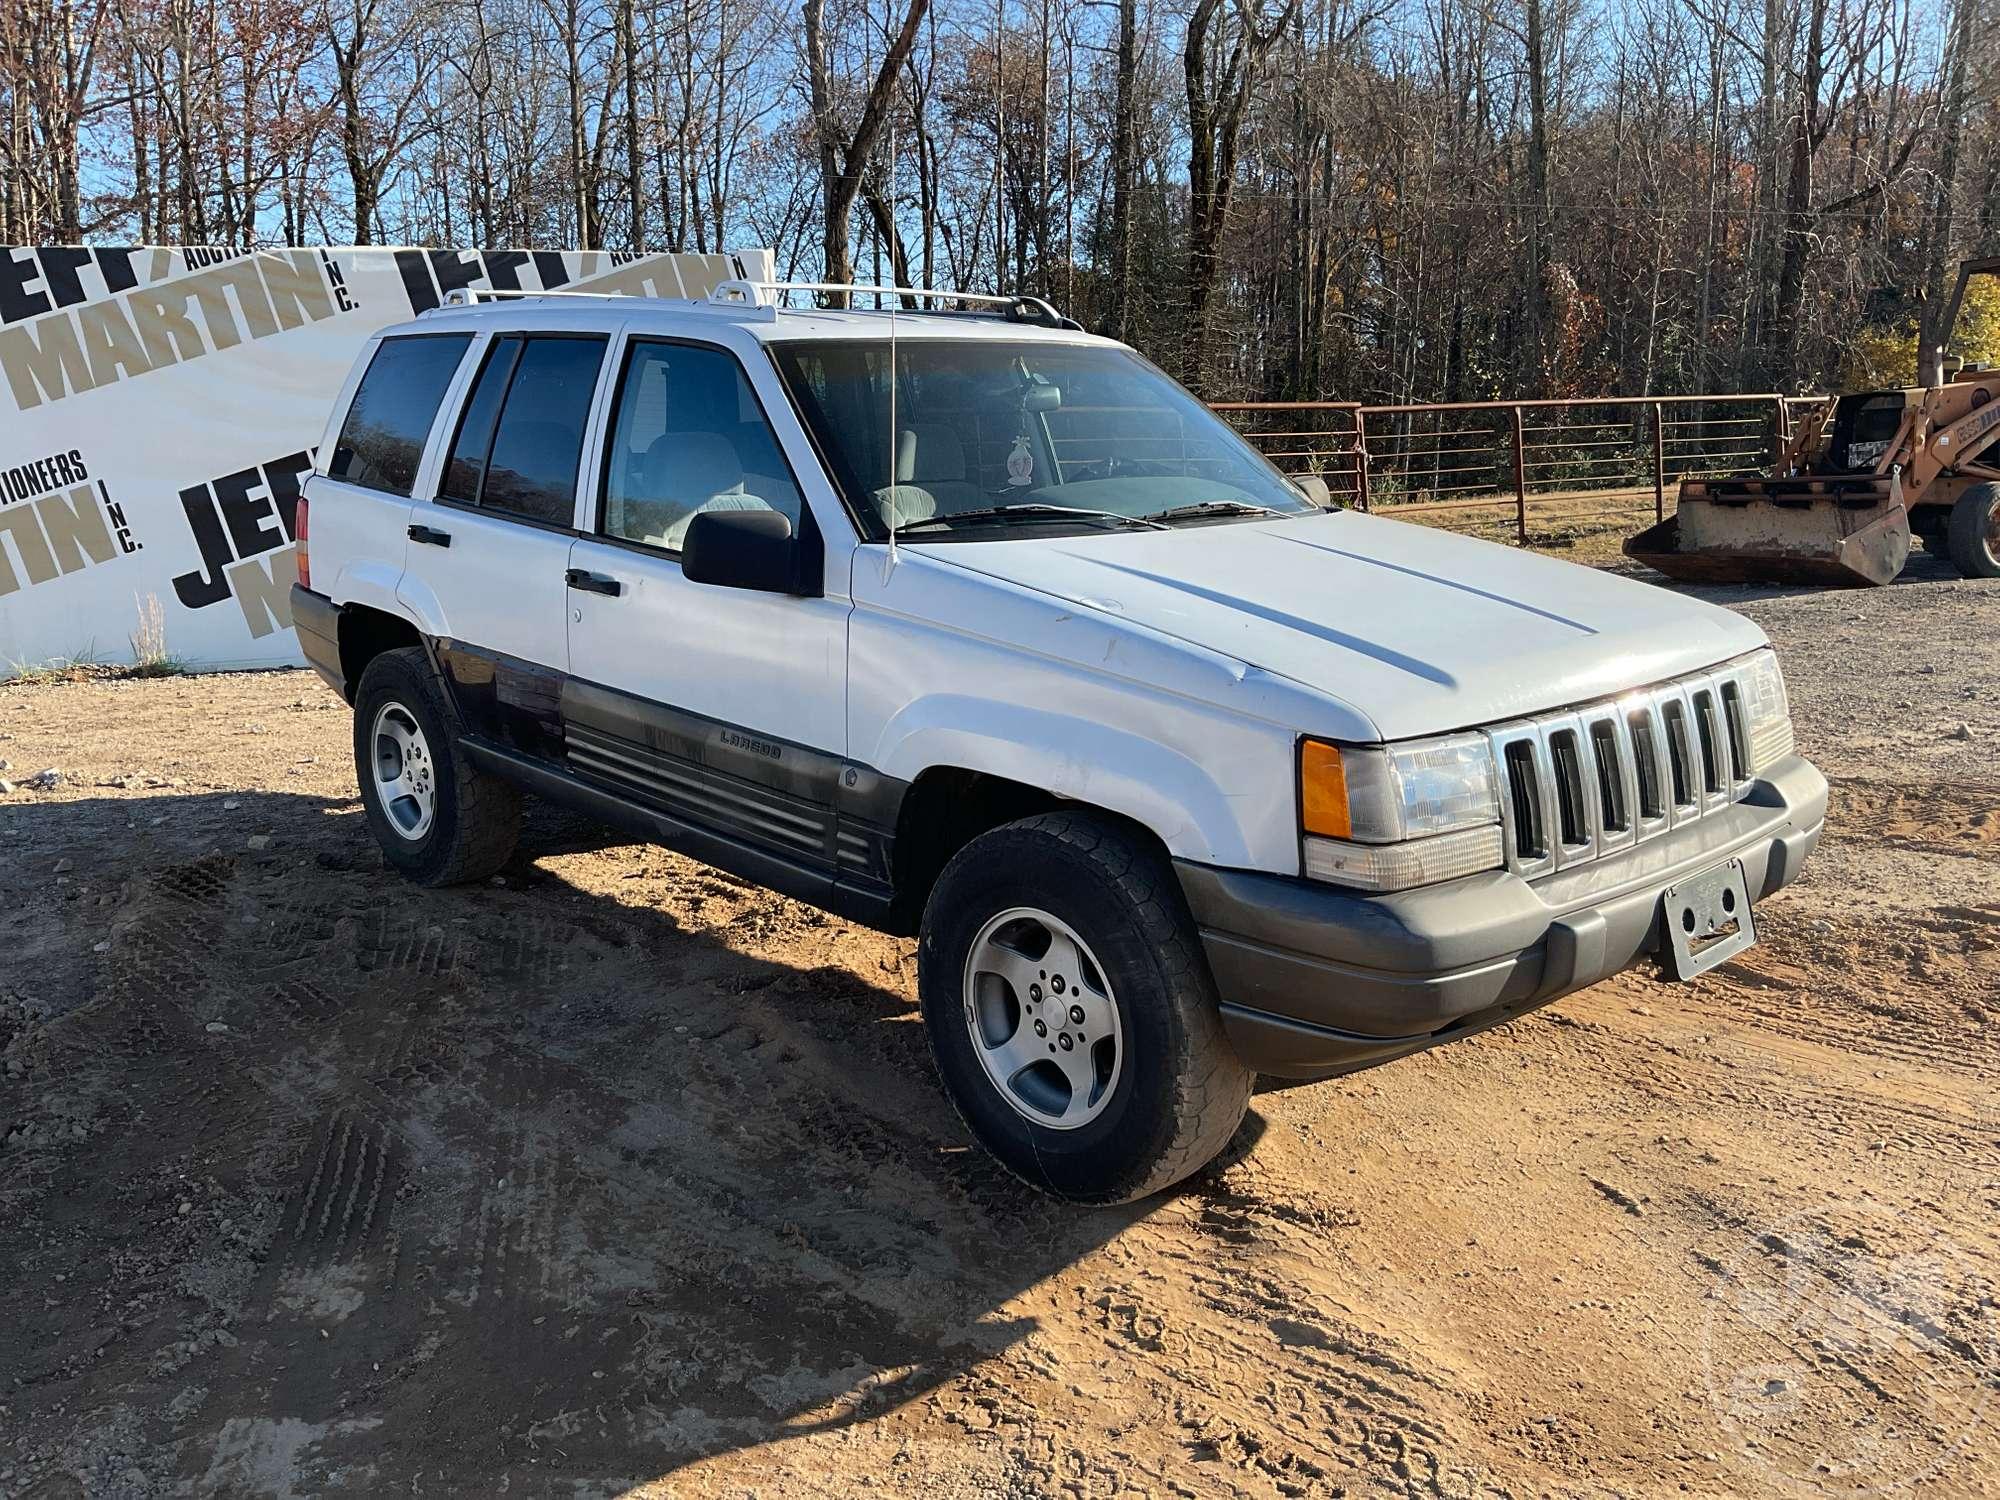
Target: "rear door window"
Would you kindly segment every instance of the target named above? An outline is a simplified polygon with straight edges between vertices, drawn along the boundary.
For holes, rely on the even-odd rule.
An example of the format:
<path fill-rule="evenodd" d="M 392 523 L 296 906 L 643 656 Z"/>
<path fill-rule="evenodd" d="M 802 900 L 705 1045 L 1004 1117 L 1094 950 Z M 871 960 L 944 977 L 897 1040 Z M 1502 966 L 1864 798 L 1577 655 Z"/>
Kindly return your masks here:
<path fill-rule="evenodd" d="M 506 336 L 493 341 L 460 420 L 459 428 L 448 457 L 440 487 L 441 497 L 478 505 L 496 423 L 523 341 L 518 336 Z"/>
<path fill-rule="evenodd" d="M 471 340 L 471 335 L 415 335 L 386 339 L 378 347 L 348 409 L 328 470 L 329 478 L 405 497 L 412 494 L 430 428 Z"/>
<path fill-rule="evenodd" d="M 606 340 L 598 335 L 510 335 L 495 339 L 464 410 L 440 487 L 440 497 L 536 523 L 567 528 L 573 524 L 578 467 Z"/>

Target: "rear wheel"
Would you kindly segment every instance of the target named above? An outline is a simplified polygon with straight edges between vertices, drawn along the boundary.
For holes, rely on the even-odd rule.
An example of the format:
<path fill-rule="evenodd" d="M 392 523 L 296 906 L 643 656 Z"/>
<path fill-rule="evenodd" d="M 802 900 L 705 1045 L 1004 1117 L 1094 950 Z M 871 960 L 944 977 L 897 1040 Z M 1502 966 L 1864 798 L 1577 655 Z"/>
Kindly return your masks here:
<path fill-rule="evenodd" d="M 1109 1203 L 1144 1197 L 1198 1170 L 1228 1143 L 1246 1111 L 1253 1075 L 1236 1057 L 1222 1030 L 1212 979 L 1172 870 L 1140 837 L 1107 819 L 1055 812 L 1008 824 L 971 841 L 947 864 L 927 904 L 919 953 L 920 994 L 927 1031 L 946 1088 L 975 1137 L 1011 1171 L 1038 1188 L 1078 1202 Z"/>
<path fill-rule="evenodd" d="M 367 819 L 388 862 L 418 884 L 438 886 L 484 878 L 504 865 L 516 847 L 521 817 L 520 797 L 515 787 L 473 767 L 458 747 L 438 695 L 428 661 L 419 647 L 379 653 L 364 670 L 355 698 L 354 743 L 357 778 Z"/>
<path fill-rule="evenodd" d="M 2000 485 L 1988 483 L 1968 487 L 1952 507 L 1947 533 L 1949 556 L 1961 573 L 1970 578 L 2000 578 Z"/>

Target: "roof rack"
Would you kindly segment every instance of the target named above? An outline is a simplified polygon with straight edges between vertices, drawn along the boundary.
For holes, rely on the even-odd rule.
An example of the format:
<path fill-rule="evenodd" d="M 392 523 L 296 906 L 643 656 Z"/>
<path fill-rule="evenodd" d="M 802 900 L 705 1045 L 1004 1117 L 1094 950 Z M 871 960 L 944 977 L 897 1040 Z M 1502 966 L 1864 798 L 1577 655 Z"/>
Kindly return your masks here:
<path fill-rule="evenodd" d="M 483 301 L 500 301 L 510 299 L 566 298 L 581 299 L 627 299 L 627 294 L 613 291 L 505 289 L 460 287 L 451 289 L 444 294 L 441 305 L 448 307 L 464 307 L 475 306 Z"/>
<path fill-rule="evenodd" d="M 997 309 L 1007 320 L 1080 331 L 1082 325 L 1064 316 L 1044 299 L 1026 294 L 973 293 L 889 285 L 802 282 L 765 282 L 731 278 L 715 285 L 707 300 L 716 305 L 765 309 L 774 315 L 794 293 L 873 295 L 879 308 L 884 297 L 967 304 Z M 951 312 L 947 308 L 912 308 L 907 312 L 937 314 Z"/>

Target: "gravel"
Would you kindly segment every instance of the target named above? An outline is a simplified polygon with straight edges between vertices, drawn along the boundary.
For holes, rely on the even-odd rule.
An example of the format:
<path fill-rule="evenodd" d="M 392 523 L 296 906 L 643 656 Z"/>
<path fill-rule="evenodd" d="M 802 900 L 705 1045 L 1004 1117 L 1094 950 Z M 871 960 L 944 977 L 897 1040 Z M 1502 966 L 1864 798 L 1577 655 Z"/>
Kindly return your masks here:
<path fill-rule="evenodd" d="M 2000 737 L 2000 581 L 1963 580 L 1949 565 L 1918 550 L 1896 584 L 1864 592 L 1742 587 L 1687 590 L 1748 615 L 1764 628 L 1780 651 L 1802 750 L 1832 776 L 1880 774 L 1886 763 L 1915 762 L 1928 777 L 1994 782 L 1993 745 Z"/>

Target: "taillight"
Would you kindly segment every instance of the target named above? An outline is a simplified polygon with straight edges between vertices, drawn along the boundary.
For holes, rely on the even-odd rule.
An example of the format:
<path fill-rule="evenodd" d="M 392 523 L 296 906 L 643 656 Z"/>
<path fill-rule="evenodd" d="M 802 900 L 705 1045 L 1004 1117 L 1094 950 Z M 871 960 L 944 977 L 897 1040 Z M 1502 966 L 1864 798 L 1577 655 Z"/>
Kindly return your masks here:
<path fill-rule="evenodd" d="M 308 542 L 308 525 L 309 507 L 306 497 L 302 496 L 296 501 L 294 525 L 294 535 L 296 550 L 297 581 L 303 587 L 310 588 L 311 584 Z"/>

